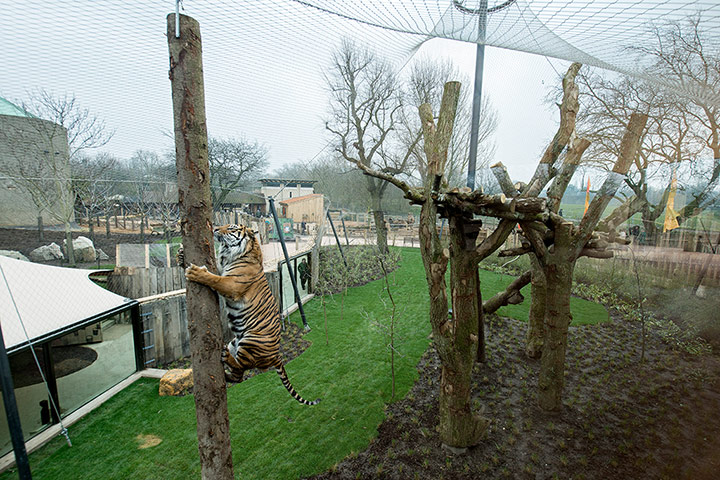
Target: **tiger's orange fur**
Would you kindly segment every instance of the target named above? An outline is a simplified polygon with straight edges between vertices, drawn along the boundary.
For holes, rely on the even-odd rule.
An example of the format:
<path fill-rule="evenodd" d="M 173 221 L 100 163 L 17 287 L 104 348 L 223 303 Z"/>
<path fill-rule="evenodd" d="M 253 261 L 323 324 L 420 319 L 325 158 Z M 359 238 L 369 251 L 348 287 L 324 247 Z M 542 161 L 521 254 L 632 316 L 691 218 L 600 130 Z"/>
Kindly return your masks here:
<path fill-rule="evenodd" d="M 316 405 L 321 400 L 307 401 L 296 392 L 288 379 L 279 350 L 279 343 L 281 327 L 278 305 L 271 292 L 263 271 L 262 252 L 253 230 L 244 226 L 226 225 L 213 228 L 215 238 L 220 244 L 218 263 L 219 276 L 209 272 L 205 266 L 199 267 L 191 264 L 186 270 L 186 279 L 211 287 L 225 298 L 230 329 L 236 335 L 223 350 L 222 359 L 229 370 L 226 374 L 226 379 L 231 382 L 242 382 L 245 370 L 253 368 L 264 369 L 275 368 L 288 392 L 299 402 L 308 405 Z"/>

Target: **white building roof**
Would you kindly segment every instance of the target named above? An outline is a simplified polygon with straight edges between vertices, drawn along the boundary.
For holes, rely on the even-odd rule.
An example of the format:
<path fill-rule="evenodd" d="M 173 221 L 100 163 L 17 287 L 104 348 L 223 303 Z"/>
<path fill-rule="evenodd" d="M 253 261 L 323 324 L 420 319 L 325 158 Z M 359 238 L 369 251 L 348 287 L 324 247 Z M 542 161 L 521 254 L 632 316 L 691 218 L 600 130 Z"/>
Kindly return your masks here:
<path fill-rule="evenodd" d="M 28 338 L 33 341 L 67 330 L 92 318 L 117 309 L 133 301 L 104 289 L 90 280 L 89 274 L 97 271 L 50 266 L 18 260 L 0 256 L 0 323 L 6 348 L 10 351 L 27 343 Z"/>

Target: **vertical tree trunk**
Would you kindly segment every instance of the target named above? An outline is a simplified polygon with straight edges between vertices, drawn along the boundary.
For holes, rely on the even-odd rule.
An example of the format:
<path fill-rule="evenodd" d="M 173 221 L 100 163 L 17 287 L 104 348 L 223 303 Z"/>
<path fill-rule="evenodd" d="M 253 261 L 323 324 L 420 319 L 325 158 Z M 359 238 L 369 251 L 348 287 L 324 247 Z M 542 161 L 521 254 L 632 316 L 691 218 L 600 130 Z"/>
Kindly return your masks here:
<path fill-rule="evenodd" d="M 477 350 L 476 361 L 483 364 L 486 360 L 485 337 L 483 303 L 478 270 L 476 266 L 475 270 L 476 280 L 476 307 L 478 323 L 477 332 L 478 341 Z"/>
<path fill-rule="evenodd" d="M 562 393 L 564 385 L 564 373 L 568 328 L 572 320 L 569 302 L 572 284 L 572 275 L 574 267 L 574 262 L 570 262 L 566 259 L 559 261 L 550 258 L 545 270 L 547 284 L 545 327 L 545 342 L 542 350 L 541 365 L 539 380 L 539 404 L 544 410 L 557 411 L 562 407 Z"/>
<path fill-rule="evenodd" d="M 140 230 L 140 237 L 141 243 L 145 243 L 145 227 L 144 214 L 141 213 L 140 220 L 140 226 L 139 224 Z"/>
<path fill-rule="evenodd" d="M 546 410 L 557 411 L 562 407 L 562 392 L 564 384 L 564 367 L 568 330 L 572 317 L 570 311 L 570 297 L 575 263 L 592 234 L 603 212 L 615 194 L 634 159 L 640 146 L 641 136 L 647 121 L 647 115 L 633 113 L 623 136 L 617 161 L 590 204 L 578 227 L 574 228 L 572 222 L 556 223 L 554 245 L 551 251 L 537 253 L 545 248 L 535 249 L 544 268 L 546 285 L 545 337 L 541 361 L 538 398 L 540 407 Z"/>
<path fill-rule="evenodd" d="M 106 215 L 105 221 L 105 225 L 106 237 L 110 238 L 111 234 L 110 221 L 110 217 L 107 213 Z"/>
<path fill-rule="evenodd" d="M 91 216 L 88 216 L 88 225 L 90 238 L 92 241 L 94 245 L 95 242 L 95 234 L 93 220 Z"/>
<path fill-rule="evenodd" d="M 649 205 L 646 205 L 643 209 L 642 216 L 641 218 L 645 232 L 645 244 L 655 246 L 658 234 L 658 229 L 655 223 L 657 217 L 652 215 Z"/>
<path fill-rule="evenodd" d="M 178 192 L 185 262 L 206 266 L 211 270 L 216 270 L 211 226 L 212 212 L 208 158 L 200 30 L 198 22 L 184 15 L 180 15 L 180 38 L 175 38 L 175 14 L 167 16 L 167 33 L 170 58 L 170 78 L 172 85 Z M 187 282 L 187 316 L 193 369 L 198 441 L 202 478 L 209 480 L 233 480 L 226 387 L 221 357 L 223 343 L 218 298 L 210 288 L 193 282 Z"/>
<path fill-rule="evenodd" d="M 69 266 L 75 266 L 76 264 L 74 252 L 73 241 L 69 223 L 65 223 L 65 234 L 66 250 L 67 258 Z"/>
<path fill-rule="evenodd" d="M 542 351 L 538 397 L 540 407 L 545 410 L 556 411 L 562 407 L 562 393 L 564 385 L 564 373 L 568 328 L 572 320 L 569 303 L 572 285 L 572 278 L 576 257 L 573 250 L 572 237 L 573 224 L 569 221 L 556 226 L 554 250 L 544 256 L 544 270 L 546 285 L 545 339 Z"/>
<path fill-rule="evenodd" d="M 387 234 L 387 229 L 385 223 L 384 213 L 382 209 L 382 197 L 373 183 L 373 188 L 369 189 L 372 203 L 373 217 L 376 229 L 377 246 L 380 252 L 384 254 L 388 253 Z M 370 182 L 375 182 L 375 179 L 368 177 L 367 181 Z"/>
<path fill-rule="evenodd" d="M 37 219 L 38 229 L 39 240 L 40 242 L 44 242 L 44 237 L 43 220 L 42 215 L 38 215 Z"/>
<path fill-rule="evenodd" d="M 472 369 L 477 357 L 478 327 L 478 308 L 477 295 L 478 285 L 477 262 L 473 249 L 468 252 L 464 227 L 465 217 L 453 215 L 449 218 L 452 310 L 452 319 L 449 326 L 448 348 L 442 368 L 441 388 L 439 400 L 440 408 L 440 437 L 445 445 L 456 448 L 464 448 L 478 444 L 488 424 L 472 411 L 470 393 Z"/>
<path fill-rule="evenodd" d="M 450 137 L 452 133 L 460 86 L 459 82 L 447 82 L 445 86 L 437 126 L 429 103 L 418 107 L 424 135 L 424 149 L 427 157 L 428 172 L 420 218 L 420 245 L 430 296 L 430 319 L 433 331 L 433 340 L 442 364 L 441 381 L 439 400 L 439 421 L 440 437 L 443 445 L 453 450 L 463 450 L 478 443 L 486 427 L 486 422 L 472 412 L 470 401 L 471 386 L 470 377 L 477 354 L 479 306 L 476 295 L 478 287 L 477 258 L 474 247 L 470 251 L 466 250 L 465 216 L 450 216 L 450 240 L 453 253 L 453 266 L 451 276 L 453 307 L 453 319 L 448 319 L 445 275 L 450 252 L 442 247 L 436 228 L 437 208 L 434 199 L 442 179 Z"/>
<path fill-rule="evenodd" d="M 542 266 L 535 255 L 531 253 L 529 256 L 531 263 L 531 302 L 529 314 L 527 335 L 526 340 L 526 355 L 530 358 L 540 358 L 543 349 L 545 329 L 546 297 L 546 290 L 547 284 Z"/>

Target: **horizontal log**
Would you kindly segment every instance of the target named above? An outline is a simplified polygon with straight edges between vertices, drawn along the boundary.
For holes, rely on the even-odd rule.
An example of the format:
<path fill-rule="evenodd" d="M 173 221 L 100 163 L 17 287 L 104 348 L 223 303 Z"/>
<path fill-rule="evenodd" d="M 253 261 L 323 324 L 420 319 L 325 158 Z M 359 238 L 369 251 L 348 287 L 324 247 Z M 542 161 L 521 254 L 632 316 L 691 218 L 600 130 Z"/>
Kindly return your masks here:
<path fill-rule="evenodd" d="M 545 223 L 548 218 L 548 213 L 546 209 L 546 200 L 542 198 L 515 199 L 507 201 L 503 203 L 496 203 L 500 199 L 491 200 L 489 197 L 484 199 L 475 199 L 463 198 L 464 194 L 452 194 L 444 193 L 439 196 L 437 201 L 439 210 L 460 210 L 469 213 L 505 219 L 527 222 L 538 222 Z"/>
<path fill-rule="evenodd" d="M 531 272 L 527 271 L 517 278 L 508 286 L 506 290 L 497 294 L 483 303 L 483 313 L 486 314 L 494 313 L 498 309 L 503 306 L 510 304 L 518 304 L 514 302 L 521 303 L 523 298 L 520 292 L 521 289 L 531 282 Z"/>
<path fill-rule="evenodd" d="M 530 246 L 526 246 L 522 247 L 518 247 L 499 251 L 498 256 L 501 257 L 506 257 L 522 255 L 529 253 L 533 251 Z"/>
<path fill-rule="evenodd" d="M 583 248 L 581 251 L 579 256 L 583 256 L 592 258 L 605 259 L 613 258 L 613 251 L 609 250 L 602 250 L 590 248 Z"/>

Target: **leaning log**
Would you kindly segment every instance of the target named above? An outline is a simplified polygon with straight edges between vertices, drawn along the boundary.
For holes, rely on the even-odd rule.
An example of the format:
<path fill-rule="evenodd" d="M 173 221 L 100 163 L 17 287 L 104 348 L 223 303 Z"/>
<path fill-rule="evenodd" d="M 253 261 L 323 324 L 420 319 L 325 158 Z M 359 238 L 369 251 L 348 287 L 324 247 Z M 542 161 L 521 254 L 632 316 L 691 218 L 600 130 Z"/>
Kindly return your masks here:
<path fill-rule="evenodd" d="M 495 312 L 500 308 L 507 305 L 521 303 L 522 301 L 516 303 L 514 299 L 518 299 L 519 294 L 521 298 L 520 290 L 531 282 L 531 271 L 526 271 L 512 282 L 506 289 L 506 290 L 497 294 L 483 303 L 483 314 L 490 314 Z"/>

